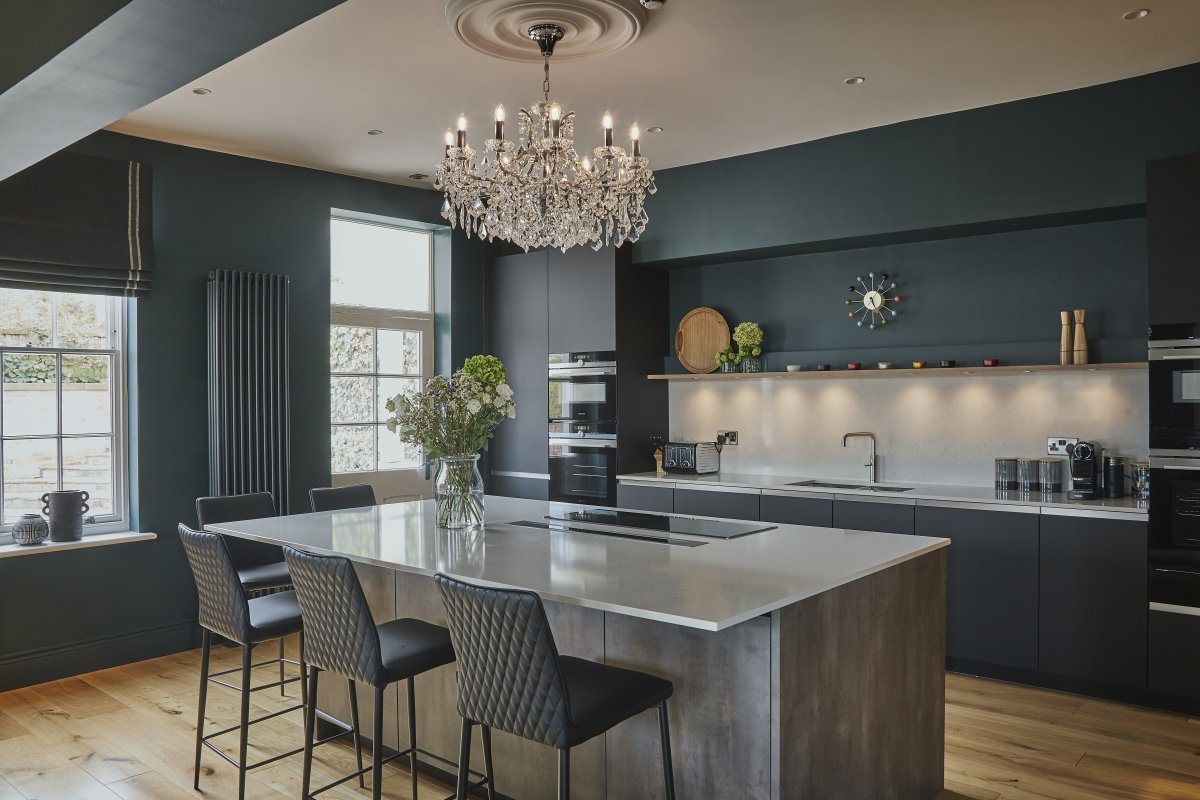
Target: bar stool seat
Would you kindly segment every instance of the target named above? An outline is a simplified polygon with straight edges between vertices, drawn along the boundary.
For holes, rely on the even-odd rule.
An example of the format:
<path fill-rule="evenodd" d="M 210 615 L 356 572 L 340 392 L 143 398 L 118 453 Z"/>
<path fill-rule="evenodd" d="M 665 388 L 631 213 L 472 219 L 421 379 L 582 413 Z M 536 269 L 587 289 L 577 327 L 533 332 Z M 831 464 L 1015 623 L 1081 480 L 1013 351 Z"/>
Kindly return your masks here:
<path fill-rule="evenodd" d="M 254 644 L 277 639 L 301 632 L 302 628 L 300 609 L 294 590 L 247 600 L 249 623 L 246 633 L 249 644 Z"/>
<path fill-rule="evenodd" d="M 611 666 L 575 657 L 559 655 L 559 664 L 570 710 L 567 720 L 566 746 L 574 747 L 606 731 L 634 715 L 658 706 L 673 695 L 672 682 L 650 674 Z"/>
<path fill-rule="evenodd" d="M 247 592 L 253 593 L 290 585 L 291 579 L 285 562 L 278 562 L 240 568 L 237 570 L 239 579 Z"/>
<path fill-rule="evenodd" d="M 379 674 L 381 683 L 387 685 L 453 662 L 455 657 L 448 630 L 443 627 L 419 619 L 405 618 L 395 620 L 378 625 L 382 669 Z"/>

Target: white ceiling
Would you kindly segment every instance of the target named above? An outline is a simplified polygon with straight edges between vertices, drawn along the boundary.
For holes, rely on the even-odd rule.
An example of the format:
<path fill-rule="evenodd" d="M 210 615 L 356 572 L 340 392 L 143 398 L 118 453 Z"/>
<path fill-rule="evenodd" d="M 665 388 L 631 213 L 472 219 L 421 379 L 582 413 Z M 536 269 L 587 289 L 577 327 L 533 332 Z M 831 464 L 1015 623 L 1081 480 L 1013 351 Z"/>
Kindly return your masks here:
<path fill-rule="evenodd" d="M 630 47 L 601 59 L 552 66 L 553 96 L 577 114 L 577 144 L 581 153 L 600 143 L 600 115 L 611 108 L 622 140 L 629 122 L 664 126 L 664 134 L 645 137 L 644 151 L 657 169 L 743 154 L 881 125 L 1107 82 L 1200 61 L 1200 1 L 1182 0 L 670 0 L 663 10 L 650 13 L 644 31 Z M 444 130 L 464 111 L 474 145 L 490 130 L 492 109 L 499 100 L 511 111 L 540 97 L 541 66 L 493 59 L 466 47 L 450 32 L 442 0 L 351 0 L 111 125 L 110 130 L 186 145 L 415 186 L 408 173 L 431 173 L 441 154 Z M 1150 3 L 1151 15 L 1128 23 L 1121 15 L 1141 2 Z M 861 86 L 846 86 L 845 77 L 866 76 Z M 204 97 L 190 91 L 199 85 L 213 92 Z"/>

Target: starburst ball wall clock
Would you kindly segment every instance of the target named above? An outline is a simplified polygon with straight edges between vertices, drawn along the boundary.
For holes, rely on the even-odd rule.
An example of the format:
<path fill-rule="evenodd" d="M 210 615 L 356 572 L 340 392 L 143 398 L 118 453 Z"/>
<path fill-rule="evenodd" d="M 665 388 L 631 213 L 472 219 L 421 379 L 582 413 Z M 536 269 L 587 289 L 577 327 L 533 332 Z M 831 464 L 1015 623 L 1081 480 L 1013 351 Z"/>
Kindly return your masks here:
<path fill-rule="evenodd" d="M 870 272 L 866 281 L 860 276 L 856 277 L 857 285 L 850 285 L 849 290 L 856 295 L 844 301 L 846 305 L 854 307 L 848 313 L 848 317 L 855 320 L 859 327 L 866 326 L 873 331 L 877 326 L 885 326 L 896 318 L 897 312 L 893 306 L 901 300 L 900 295 L 888 294 L 895 291 L 896 284 L 887 273 L 882 273 L 877 284 L 875 273 Z"/>

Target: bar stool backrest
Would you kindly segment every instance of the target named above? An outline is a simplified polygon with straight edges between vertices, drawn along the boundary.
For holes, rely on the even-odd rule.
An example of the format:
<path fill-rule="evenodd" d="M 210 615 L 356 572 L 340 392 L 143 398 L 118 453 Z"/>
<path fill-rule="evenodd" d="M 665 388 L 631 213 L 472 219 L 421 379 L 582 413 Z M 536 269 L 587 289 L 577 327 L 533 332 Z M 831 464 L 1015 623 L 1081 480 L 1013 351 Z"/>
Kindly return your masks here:
<path fill-rule="evenodd" d="M 203 529 L 209 525 L 238 520 L 258 519 L 276 516 L 275 502 L 270 491 L 247 494 L 209 497 L 201 497 L 196 500 L 196 510 L 199 527 Z M 279 548 L 273 545 L 231 537 L 227 541 L 233 562 L 240 568 L 265 565 L 278 562 L 281 558 Z"/>
<path fill-rule="evenodd" d="M 284 554 L 298 599 L 304 626 L 304 649 L 306 662 L 324 670 L 377 687 L 384 685 L 382 659 L 378 631 L 353 565 L 349 560 L 341 557 L 313 555 L 284 545 Z"/>
<path fill-rule="evenodd" d="M 540 597 L 534 592 L 482 587 L 438 573 L 434 578 L 443 596 L 450 634 L 457 660 L 458 713 L 466 719 L 560 749 L 567 746 L 569 707 L 556 647 Z"/>
<path fill-rule="evenodd" d="M 246 595 L 223 536 L 193 530 L 182 523 L 178 525 L 178 532 L 194 577 L 199 599 L 199 625 L 238 643 L 245 643 L 249 635 L 249 610 Z"/>
<path fill-rule="evenodd" d="M 377 505 L 373 487 L 369 484 L 356 484 L 339 487 L 315 488 L 309 490 L 310 504 L 313 512 L 329 511 L 372 506 Z"/>

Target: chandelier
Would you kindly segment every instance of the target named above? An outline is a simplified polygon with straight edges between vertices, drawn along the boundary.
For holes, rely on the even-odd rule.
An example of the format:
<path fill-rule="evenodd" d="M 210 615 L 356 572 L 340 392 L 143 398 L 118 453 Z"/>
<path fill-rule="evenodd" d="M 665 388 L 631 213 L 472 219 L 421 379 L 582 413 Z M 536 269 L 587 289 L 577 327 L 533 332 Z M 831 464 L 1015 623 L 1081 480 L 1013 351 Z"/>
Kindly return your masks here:
<path fill-rule="evenodd" d="M 531 26 L 527 34 L 539 47 L 544 63 L 543 100 L 519 110 L 517 142 L 505 140 L 505 112 L 502 105 L 496 107 L 494 137 L 487 139 L 481 156 L 467 144 L 466 117 L 459 116 L 456 134 L 447 129 L 443 162 L 436 167 L 435 186 L 446 194 L 440 213 L 454 226 L 483 240 L 505 239 L 525 249 L 551 247 L 565 251 L 575 245 L 591 244 L 592 249 L 638 241 L 649 219 L 643 206 L 645 195 L 657 192 L 648 159 L 641 155 L 638 125 L 630 128 L 631 153 L 613 144 L 613 120 L 609 113 L 602 118 L 604 144 L 581 158 L 574 146 L 575 115 L 550 99 L 549 61 L 556 43 L 564 36 L 564 28 L 549 23 Z"/>

